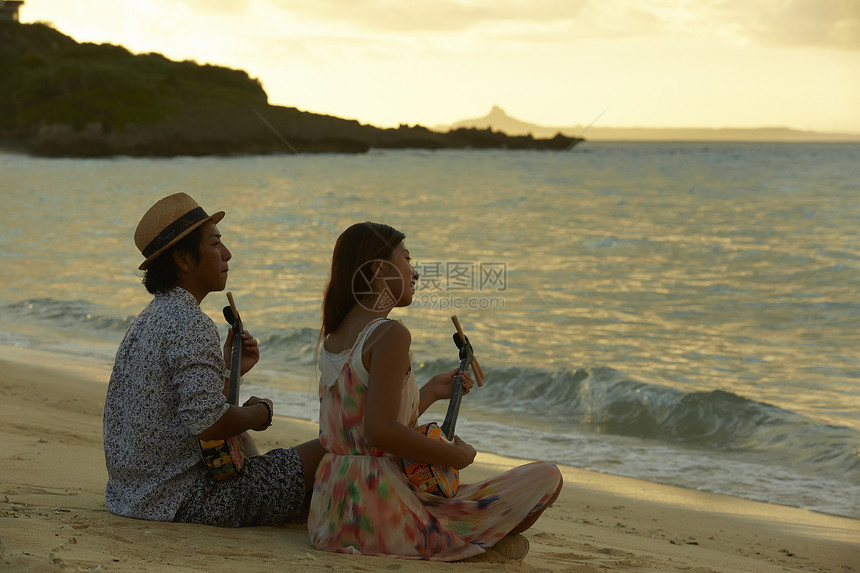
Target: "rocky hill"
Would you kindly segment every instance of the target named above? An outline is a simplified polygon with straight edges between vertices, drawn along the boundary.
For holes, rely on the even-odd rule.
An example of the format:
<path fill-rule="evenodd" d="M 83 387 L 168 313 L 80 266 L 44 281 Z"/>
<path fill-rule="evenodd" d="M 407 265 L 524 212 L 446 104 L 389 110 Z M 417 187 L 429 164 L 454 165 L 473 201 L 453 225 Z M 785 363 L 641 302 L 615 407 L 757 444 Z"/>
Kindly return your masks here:
<path fill-rule="evenodd" d="M 689 141 L 712 142 L 722 141 L 775 142 L 853 142 L 860 141 L 860 134 L 838 133 L 827 133 L 796 130 L 783 127 L 745 128 L 643 128 L 603 127 L 598 120 L 593 126 L 547 127 L 522 121 L 510 116 L 498 106 L 494 106 L 486 116 L 458 121 L 451 126 L 439 127 L 435 129 L 465 129 L 469 128 L 497 130 L 512 135 L 522 135 L 527 134 L 537 137 L 551 137 L 559 133 L 572 137 L 579 137 L 585 135 L 592 141 Z"/>
<path fill-rule="evenodd" d="M 489 128 L 457 128 L 439 132 L 418 125 L 384 129 L 336 117 L 305 112 L 294 108 L 269 105 L 263 86 L 244 71 L 186 61 L 172 61 L 157 53 L 135 54 L 118 45 L 81 43 L 42 23 L 24 24 L 0 21 L 0 94 L 0 148 L 45 156 L 84 157 L 120 155 L 151 156 L 309 152 L 364 152 L 372 148 L 464 149 L 469 148 L 534 149 L 567 150 L 580 140 L 558 134 L 541 139 L 528 135 L 510 136 Z"/>

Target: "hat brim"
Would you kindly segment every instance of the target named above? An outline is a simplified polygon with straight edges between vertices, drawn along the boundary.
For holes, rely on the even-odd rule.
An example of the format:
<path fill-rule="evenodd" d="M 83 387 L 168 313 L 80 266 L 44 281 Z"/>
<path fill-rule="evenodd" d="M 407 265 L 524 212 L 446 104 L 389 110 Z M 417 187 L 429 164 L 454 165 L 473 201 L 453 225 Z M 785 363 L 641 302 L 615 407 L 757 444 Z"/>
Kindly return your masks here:
<path fill-rule="evenodd" d="M 207 218 L 197 222 L 190 226 L 175 237 L 166 245 L 148 257 L 138 266 L 139 270 L 146 270 L 151 262 L 173 246 L 183 238 L 192 232 L 192 231 L 210 221 L 216 224 L 222 220 L 225 215 L 225 211 L 220 211 L 211 215 Z"/>

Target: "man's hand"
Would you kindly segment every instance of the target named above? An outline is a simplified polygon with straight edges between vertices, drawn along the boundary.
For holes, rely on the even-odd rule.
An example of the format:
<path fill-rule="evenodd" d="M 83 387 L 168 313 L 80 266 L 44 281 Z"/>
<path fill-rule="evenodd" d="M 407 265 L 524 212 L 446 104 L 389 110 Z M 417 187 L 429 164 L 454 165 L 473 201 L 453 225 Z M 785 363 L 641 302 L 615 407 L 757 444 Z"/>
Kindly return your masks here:
<path fill-rule="evenodd" d="M 263 422 L 250 428 L 252 430 L 259 431 L 263 431 L 271 425 L 272 419 L 270 413 L 273 413 L 273 402 L 269 399 L 252 396 L 242 405 L 245 407 L 250 407 L 255 406 L 258 404 L 264 404 L 265 408 L 265 416 Z"/>
<path fill-rule="evenodd" d="M 240 375 L 244 376 L 259 361 L 260 355 L 260 351 L 258 346 L 258 342 L 246 329 L 242 334 L 242 352 L 240 368 Z M 228 370 L 231 368 L 232 358 L 231 354 L 234 336 L 232 328 L 229 328 L 224 346 L 224 359 Z"/>

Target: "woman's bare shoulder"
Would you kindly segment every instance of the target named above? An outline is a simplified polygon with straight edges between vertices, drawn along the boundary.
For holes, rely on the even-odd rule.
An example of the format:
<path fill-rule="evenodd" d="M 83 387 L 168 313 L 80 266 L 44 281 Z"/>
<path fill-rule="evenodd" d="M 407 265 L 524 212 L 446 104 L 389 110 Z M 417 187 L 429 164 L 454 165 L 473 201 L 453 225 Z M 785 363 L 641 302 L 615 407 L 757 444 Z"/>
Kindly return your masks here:
<path fill-rule="evenodd" d="M 387 320 L 381 324 L 369 335 L 365 344 L 366 348 L 372 348 L 375 346 L 387 347 L 404 345 L 408 348 L 411 343 L 411 334 L 407 327 L 397 320 Z"/>

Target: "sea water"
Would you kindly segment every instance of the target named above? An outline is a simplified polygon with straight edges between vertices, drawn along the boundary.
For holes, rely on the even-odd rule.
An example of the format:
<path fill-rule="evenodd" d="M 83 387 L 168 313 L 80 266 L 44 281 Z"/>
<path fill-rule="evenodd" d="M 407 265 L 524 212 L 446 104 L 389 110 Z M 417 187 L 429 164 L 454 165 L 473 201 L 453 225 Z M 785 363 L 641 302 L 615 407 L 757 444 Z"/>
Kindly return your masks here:
<path fill-rule="evenodd" d="M 132 231 L 143 212 L 161 196 L 186 191 L 210 211 L 228 211 L 219 227 L 232 254 L 229 285 L 248 329 L 260 340 L 262 361 L 248 377 L 241 393 L 273 396 L 279 414 L 316 420 L 314 353 L 320 321 L 320 303 L 336 236 L 354 221 L 383 221 L 403 231 L 420 278 L 412 306 L 391 313 L 411 329 L 418 382 L 458 364 L 450 315 L 458 315 L 488 379 L 464 399 L 457 432 L 477 449 L 860 518 L 860 144 L 668 143 L 585 143 L 565 152 L 481 151 L 375 151 L 362 155 L 298 155 L 156 159 L 45 159 L 0 154 L 0 277 L 0 344 L 82 356 L 109 364 L 129 321 L 151 299 L 141 284 Z M 201 305 L 225 333 L 222 294 L 212 293 Z M 442 419 L 444 402 L 425 413 L 425 419 Z"/>

